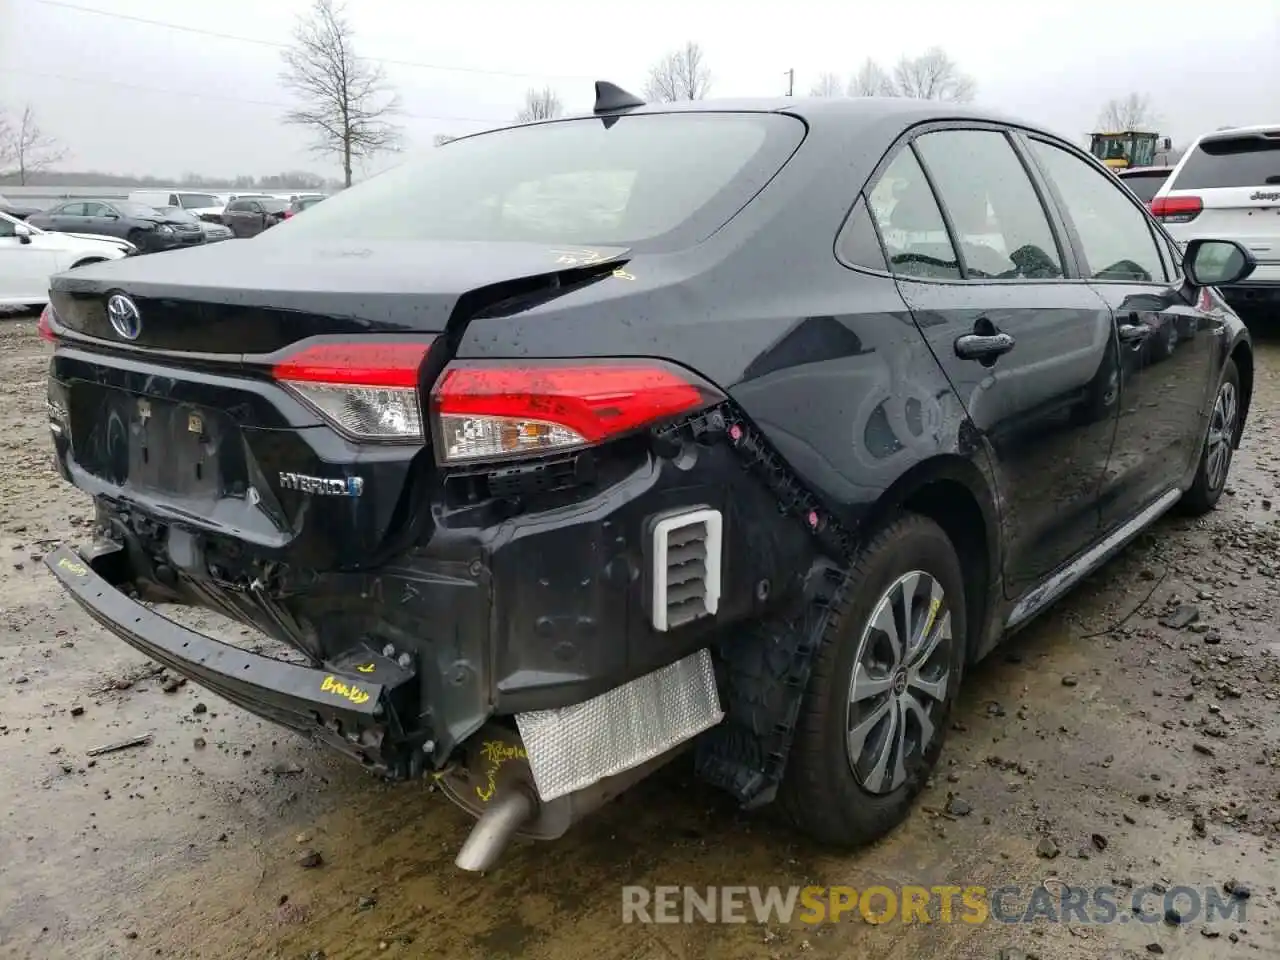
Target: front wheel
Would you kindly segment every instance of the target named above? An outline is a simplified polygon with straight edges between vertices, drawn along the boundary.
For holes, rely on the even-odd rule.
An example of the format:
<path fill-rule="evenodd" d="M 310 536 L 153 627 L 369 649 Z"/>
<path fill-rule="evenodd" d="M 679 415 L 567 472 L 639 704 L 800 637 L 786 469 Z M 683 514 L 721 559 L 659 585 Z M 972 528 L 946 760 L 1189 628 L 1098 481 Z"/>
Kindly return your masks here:
<path fill-rule="evenodd" d="M 1210 421 L 1193 485 L 1184 495 L 1181 505 L 1184 512 L 1194 515 L 1202 515 L 1215 507 L 1225 488 L 1240 427 L 1241 390 L 1238 371 L 1233 360 L 1227 359 L 1210 417 Z"/>
<path fill-rule="evenodd" d="M 884 836 L 904 819 L 938 761 L 962 674 L 968 634 L 963 576 L 956 552 L 944 531 L 929 518 L 907 513 L 883 528 L 861 552 L 853 568 L 842 603 L 817 652 L 781 794 L 782 806 L 795 826 L 822 843 L 850 847 L 863 846 Z"/>

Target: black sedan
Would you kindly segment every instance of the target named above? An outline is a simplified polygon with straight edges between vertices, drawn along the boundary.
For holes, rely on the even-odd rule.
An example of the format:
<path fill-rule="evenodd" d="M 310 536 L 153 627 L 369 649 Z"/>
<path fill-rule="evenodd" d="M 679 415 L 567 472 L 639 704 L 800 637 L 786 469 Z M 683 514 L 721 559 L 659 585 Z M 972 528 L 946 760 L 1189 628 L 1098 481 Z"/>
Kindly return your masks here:
<path fill-rule="evenodd" d="M 73 200 L 61 203 L 47 210 L 28 217 L 28 222 L 49 231 L 110 236 L 129 240 L 142 254 L 204 244 L 205 236 L 198 224 L 193 224 L 190 218 L 166 214 L 142 203 L 125 200 Z"/>
<path fill-rule="evenodd" d="M 1182 252 L 1142 203 L 1087 152 L 1036 125 L 933 101 L 870 98 L 650 104 L 600 83 L 594 114 L 465 136 L 339 194 L 244 244 L 215 244 L 187 256 L 100 263 L 54 278 L 45 334 L 55 343 L 49 377 L 51 429 L 61 476 L 96 498 L 99 537 L 84 554 L 64 546 L 45 560 L 64 588 L 126 642 L 241 706 L 309 735 L 391 778 L 434 775 L 446 794 L 482 820 L 458 864 L 484 870 L 516 831 L 545 839 L 691 745 L 699 774 L 751 808 L 777 799 L 797 825 L 831 846 L 872 842 L 901 821 L 938 763 L 964 673 L 1170 509 L 1204 515 L 1220 501 L 1249 410 L 1256 364 L 1248 332 L 1214 287 L 1248 277 L 1256 262 L 1234 241 L 1195 239 Z M 213 607 L 301 651 L 309 666 L 272 661 L 165 620 L 133 597 Z"/>
<path fill-rule="evenodd" d="M 222 218 L 225 225 L 231 229 L 236 237 L 243 238 L 254 237 L 288 218 L 290 205 L 288 201 L 270 197 L 238 197 L 227 204 L 223 212 Z"/>
<path fill-rule="evenodd" d="M 156 209 L 167 218 L 169 222 L 192 224 L 200 228 L 207 243 L 216 242 L 233 238 L 234 234 L 230 228 L 222 224 L 198 217 L 181 206 L 161 206 Z"/>

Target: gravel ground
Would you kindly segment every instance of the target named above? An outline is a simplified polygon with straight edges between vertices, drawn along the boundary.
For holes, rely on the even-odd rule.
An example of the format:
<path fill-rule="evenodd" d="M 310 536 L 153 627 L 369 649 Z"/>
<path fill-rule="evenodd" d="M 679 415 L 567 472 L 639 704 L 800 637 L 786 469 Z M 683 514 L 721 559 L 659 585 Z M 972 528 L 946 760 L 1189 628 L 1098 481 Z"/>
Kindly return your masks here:
<path fill-rule="evenodd" d="M 677 763 L 577 827 L 559 844 L 519 845 L 483 878 L 457 872 L 451 863 L 470 822 L 422 784 L 389 786 L 189 684 L 180 684 L 99 628 L 56 588 L 39 560 L 56 542 L 86 539 L 91 505 L 52 471 L 43 407 L 46 351 L 29 316 L 0 324 L 0 703 L 0 955 L 6 958 L 362 958 L 366 957 L 695 958 L 746 960 L 799 957 L 965 958 L 1272 957 L 1280 955 L 1277 896 L 1280 830 L 1280 636 L 1274 611 L 1280 595 L 1280 443 L 1280 340 L 1260 342 L 1255 407 L 1224 503 L 1205 520 L 1167 519 L 969 677 L 940 772 L 909 821 L 889 839 L 858 856 L 835 856 L 802 842 L 763 815 L 743 815 Z M 1053 877 L 1074 885 L 1248 887 L 1246 920 L 1110 923 L 868 924 L 621 924 L 622 885 L 969 885 L 1037 887 Z M 150 743 L 93 759 L 86 750 L 146 733 Z M 201 629 L 237 637 L 245 631 L 199 615 Z"/>

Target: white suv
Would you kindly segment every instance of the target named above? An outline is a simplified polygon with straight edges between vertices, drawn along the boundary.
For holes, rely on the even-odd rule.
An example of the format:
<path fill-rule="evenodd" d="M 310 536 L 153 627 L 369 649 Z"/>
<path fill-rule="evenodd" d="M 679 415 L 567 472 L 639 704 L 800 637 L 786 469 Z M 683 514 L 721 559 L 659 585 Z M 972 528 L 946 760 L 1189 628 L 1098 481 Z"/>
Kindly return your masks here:
<path fill-rule="evenodd" d="M 1280 313 L 1280 124 L 1216 130 L 1200 137 L 1189 148 L 1151 201 L 1151 211 L 1181 245 L 1198 238 L 1233 239 L 1249 249 L 1259 264 L 1244 283 L 1225 288 L 1222 292 L 1236 309 L 1262 308 Z"/>

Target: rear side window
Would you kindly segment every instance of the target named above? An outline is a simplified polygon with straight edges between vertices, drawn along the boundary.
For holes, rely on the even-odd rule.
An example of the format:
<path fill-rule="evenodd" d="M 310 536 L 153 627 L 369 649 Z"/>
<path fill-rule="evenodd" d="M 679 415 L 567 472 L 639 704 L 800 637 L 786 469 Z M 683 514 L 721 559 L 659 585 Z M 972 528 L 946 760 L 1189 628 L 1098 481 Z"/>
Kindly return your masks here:
<path fill-rule="evenodd" d="M 1168 280 L 1148 217 L 1111 174 L 1100 170 L 1068 151 L 1037 139 L 1031 139 L 1031 149 L 1062 197 L 1066 214 L 1077 232 L 1087 264 L 1083 264 L 1087 278 L 1110 281 L 1153 282 Z"/>
<path fill-rule="evenodd" d="M 908 146 L 902 150 L 886 169 L 869 194 L 869 206 L 880 233 L 892 272 L 900 276 L 949 280 L 961 279 L 959 263 L 936 199 L 913 150 Z"/>
<path fill-rule="evenodd" d="M 986 130 L 942 130 L 918 136 L 915 143 L 950 220 L 963 257 L 967 279 L 982 280 L 1058 279 L 1064 276 L 1060 253 L 1046 214 L 1031 181 L 1007 137 L 1001 132 Z"/>
<path fill-rule="evenodd" d="M 1202 142 L 1189 154 L 1172 187 L 1180 190 L 1243 187 L 1257 187 L 1280 184 L 1280 138 L 1270 139 L 1257 136 L 1218 139 Z"/>
<path fill-rule="evenodd" d="M 86 205 L 84 202 L 73 202 L 62 205 L 51 212 L 59 215 L 68 216 L 84 216 Z"/>
<path fill-rule="evenodd" d="M 837 251 L 840 258 L 849 264 L 862 266 L 881 271 L 886 269 L 884 254 L 872 223 L 864 195 L 860 195 L 837 242 Z"/>
<path fill-rule="evenodd" d="M 714 231 L 747 203 L 777 172 L 802 140 L 806 129 L 801 120 L 779 113 L 693 113 L 625 115 L 605 121 L 589 118 L 519 126 L 463 138 L 426 151 L 418 158 L 325 200 L 302 218 L 292 218 L 271 232 L 268 243 L 288 243 L 291 239 L 513 241 L 583 245 L 653 243 L 678 231 L 697 241 Z"/>

